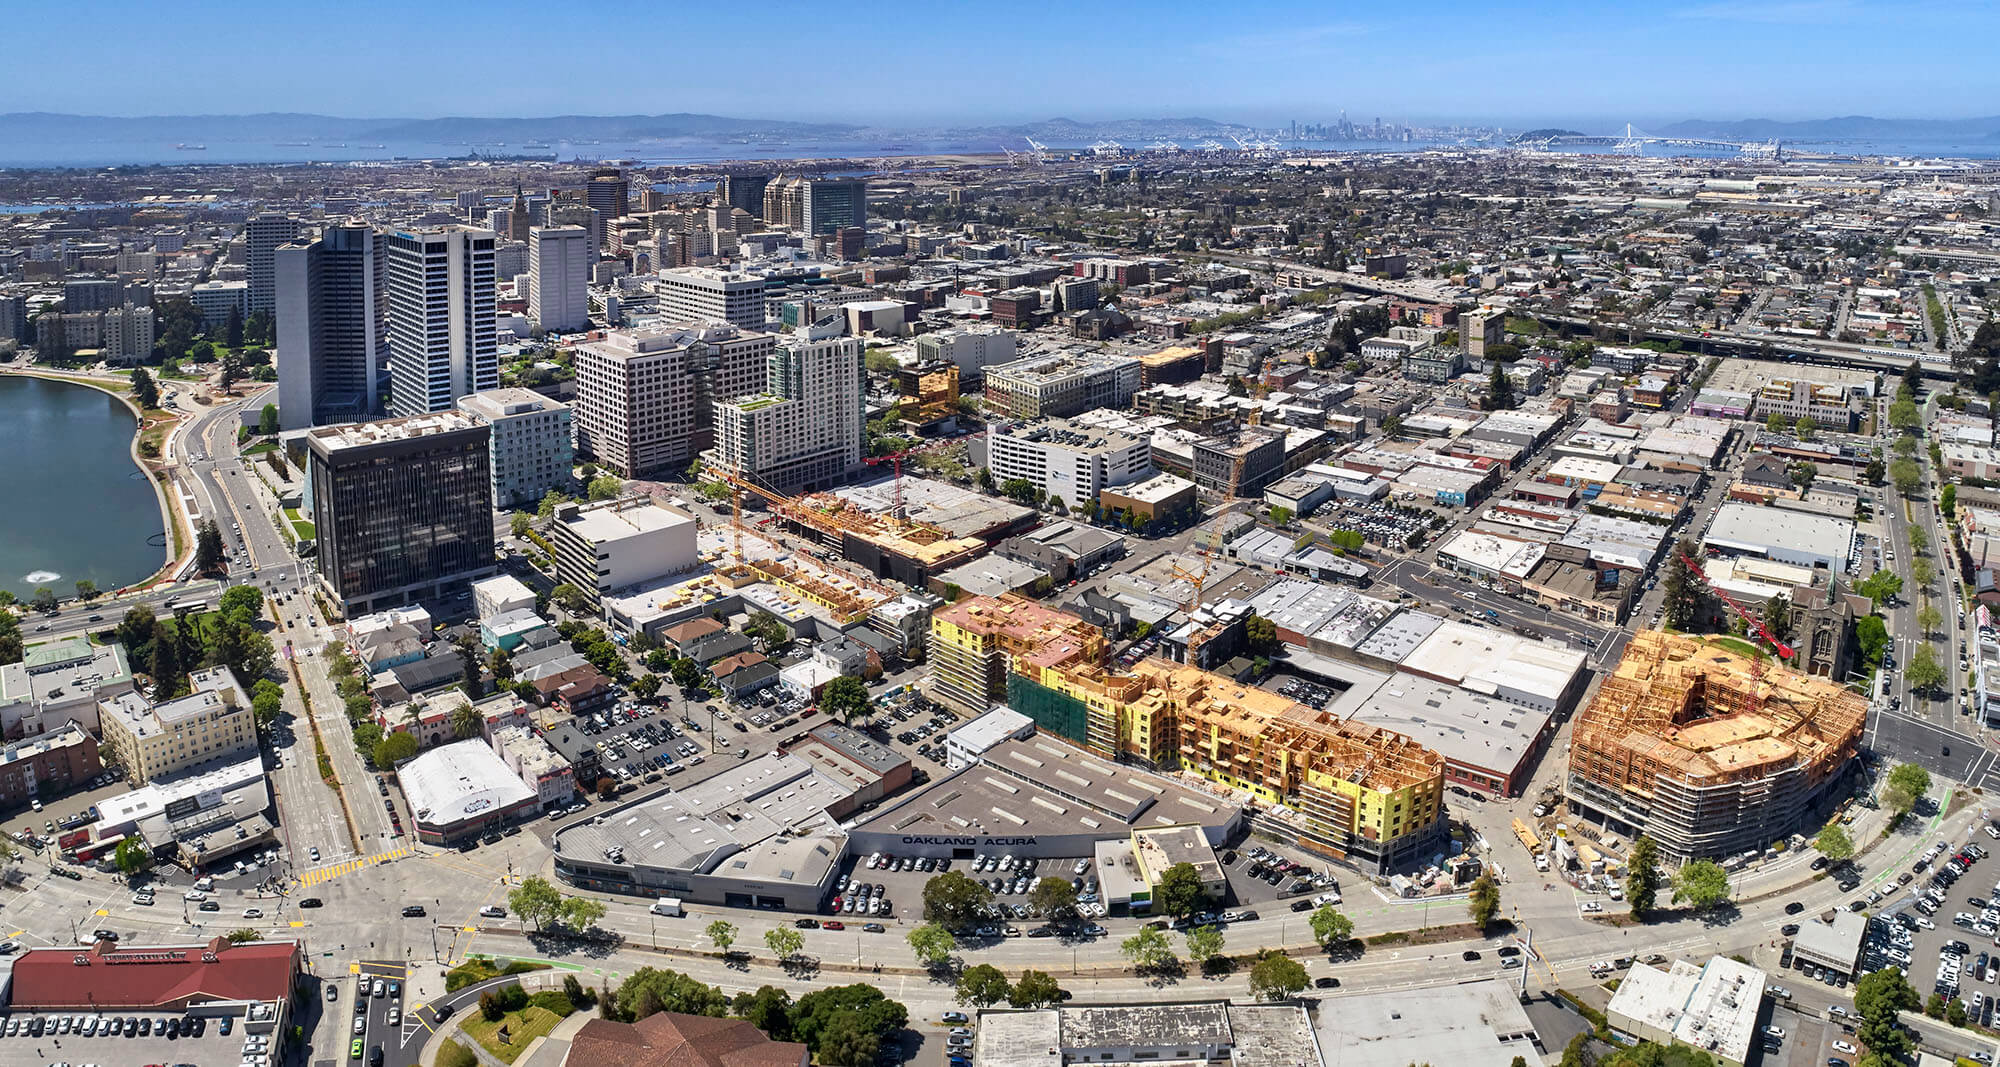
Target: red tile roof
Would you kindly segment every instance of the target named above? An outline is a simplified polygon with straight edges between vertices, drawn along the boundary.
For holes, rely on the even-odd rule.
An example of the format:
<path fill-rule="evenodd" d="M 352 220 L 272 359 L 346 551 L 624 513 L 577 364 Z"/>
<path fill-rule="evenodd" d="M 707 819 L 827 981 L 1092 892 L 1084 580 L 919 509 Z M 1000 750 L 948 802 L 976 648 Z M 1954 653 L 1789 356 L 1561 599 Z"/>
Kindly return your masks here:
<path fill-rule="evenodd" d="M 748 1021 L 661 1012 L 631 1025 L 593 1018 L 575 1034 L 565 1063 L 600 1067 L 805 1067 L 809 1062 L 805 1044 L 773 1041 Z"/>
<path fill-rule="evenodd" d="M 11 1003 L 18 1008 L 42 1009 L 95 1008 L 157 1008 L 216 1000 L 275 1000 L 289 995 L 294 974 L 301 969 L 302 948 L 298 942 L 261 942 L 232 945 L 222 937 L 200 946 L 120 947 L 105 941 L 88 948 L 31 949 L 17 957 L 13 966 Z"/>

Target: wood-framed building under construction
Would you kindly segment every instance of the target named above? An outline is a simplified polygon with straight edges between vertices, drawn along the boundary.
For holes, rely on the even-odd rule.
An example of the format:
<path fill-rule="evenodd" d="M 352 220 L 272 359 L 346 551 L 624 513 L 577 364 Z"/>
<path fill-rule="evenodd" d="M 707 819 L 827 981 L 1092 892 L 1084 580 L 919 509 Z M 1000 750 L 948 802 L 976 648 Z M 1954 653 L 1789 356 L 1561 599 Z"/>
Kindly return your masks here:
<path fill-rule="evenodd" d="M 1757 661 L 1708 640 L 1656 631 L 1640 631 L 1628 645 L 1618 666 L 1577 721 L 1566 779 L 1570 812 L 1622 835 L 1652 835 L 1664 853 L 1678 859 L 1709 858 L 1762 849 L 1790 834 L 1854 762 L 1865 723 L 1867 700 L 1830 680 Z"/>

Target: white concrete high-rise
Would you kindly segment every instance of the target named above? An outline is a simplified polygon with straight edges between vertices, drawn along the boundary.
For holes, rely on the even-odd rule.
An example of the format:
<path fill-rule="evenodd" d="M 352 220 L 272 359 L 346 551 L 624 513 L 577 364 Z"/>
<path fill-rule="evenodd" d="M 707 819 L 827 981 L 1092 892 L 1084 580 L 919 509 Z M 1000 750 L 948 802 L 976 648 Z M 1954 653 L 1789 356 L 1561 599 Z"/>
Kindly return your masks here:
<path fill-rule="evenodd" d="M 456 228 L 414 232 L 398 231 L 387 236 L 388 341 L 391 354 L 391 410 L 400 417 L 450 409 L 466 394 L 498 388 L 496 311 L 495 234 L 488 230 Z"/>
<path fill-rule="evenodd" d="M 386 364 L 386 268 L 383 235 L 364 223 L 338 223 L 326 226 L 317 238 L 290 243 L 277 249 L 274 258 L 277 289 L 277 365 L 281 427 L 288 430 L 364 419 L 382 410 L 381 379 Z"/>
<path fill-rule="evenodd" d="M 715 455 L 718 465 L 780 492 L 823 490 L 838 484 L 860 465 L 865 415 L 865 374 L 860 340 L 851 336 L 817 340 L 792 339 L 774 350 L 768 359 L 766 393 L 716 404 Z"/>
<path fill-rule="evenodd" d="M 691 267 L 660 272 L 658 287 L 664 314 L 671 319 L 690 322 L 724 322 L 747 328 L 761 328 L 766 321 L 765 284 L 762 278 L 752 274 L 709 268 Z"/>
<path fill-rule="evenodd" d="M 658 471 L 680 475 L 713 438 L 713 412 L 718 402 L 756 391 L 765 384 L 767 359 L 776 344 L 772 335 L 710 322 L 639 330 L 610 330 L 603 340 L 577 346 L 574 357 L 578 390 L 574 410 L 576 451 L 624 477 L 641 477 Z"/>
<path fill-rule="evenodd" d="M 530 231 L 528 261 L 529 285 L 528 294 L 530 319 L 547 331 L 574 332 L 589 326 L 588 284 L 591 267 L 590 251 L 592 243 L 590 232 L 581 227 L 532 227 Z"/>
<path fill-rule="evenodd" d="M 251 216 L 245 223 L 244 240 L 247 273 L 249 282 L 248 313 L 272 312 L 276 309 L 274 254 L 276 249 L 297 239 L 307 226 L 300 219 L 282 213 L 266 212 Z"/>

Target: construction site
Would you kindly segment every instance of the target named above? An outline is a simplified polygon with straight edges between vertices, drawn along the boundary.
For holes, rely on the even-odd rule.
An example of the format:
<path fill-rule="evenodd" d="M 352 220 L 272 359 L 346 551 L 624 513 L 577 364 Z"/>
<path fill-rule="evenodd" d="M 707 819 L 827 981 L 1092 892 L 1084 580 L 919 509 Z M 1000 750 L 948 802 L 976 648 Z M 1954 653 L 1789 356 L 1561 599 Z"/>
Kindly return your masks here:
<path fill-rule="evenodd" d="M 1152 657 L 1121 673 L 1107 662 L 1108 647 L 1098 628 L 1068 614 L 1019 597 L 971 597 L 933 614 L 929 691 L 934 698 L 975 715 L 1000 701 L 1034 720 L 1040 730 L 1102 757 L 1131 761 L 1162 771 L 1185 771 L 1267 803 L 1273 827 L 1283 827 L 1300 844 L 1380 874 L 1419 863 L 1441 847 L 1447 828 L 1443 799 L 1444 758 L 1402 734 L 1341 719 L 1277 694 L 1204 670 Z"/>
<path fill-rule="evenodd" d="M 1714 858 L 1764 848 L 1790 834 L 1825 801 L 1856 758 L 1867 712 L 1866 699 L 1824 678 L 1803 674 L 1710 639 L 1648 630 L 1637 633 L 1575 726 L 1567 776 L 1567 803 L 1572 816 L 1601 825 L 1607 834 L 1651 835 L 1665 854 L 1679 859 Z"/>
<path fill-rule="evenodd" d="M 901 467 L 896 472 L 896 502 L 888 514 L 870 514 L 850 500 L 829 492 L 790 496 L 757 485 L 750 479 L 717 469 L 710 472 L 730 487 L 732 499 L 732 524 L 741 529 L 743 494 L 750 493 L 763 501 L 772 516 L 784 526 L 866 569 L 873 578 L 895 580 L 917 589 L 925 588 L 933 576 L 982 556 L 991 546 L 979 538 L 958 537 L 938 525 L 902 518 L 900 505 Z"/>

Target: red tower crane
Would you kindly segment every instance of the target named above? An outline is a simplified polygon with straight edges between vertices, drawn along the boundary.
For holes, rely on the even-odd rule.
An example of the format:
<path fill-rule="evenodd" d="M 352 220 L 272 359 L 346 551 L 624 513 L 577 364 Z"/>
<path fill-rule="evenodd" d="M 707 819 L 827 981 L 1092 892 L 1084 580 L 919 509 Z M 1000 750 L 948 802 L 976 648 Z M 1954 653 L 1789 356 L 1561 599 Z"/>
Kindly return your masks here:
<path fill-rule="evenodd" d="M 1792 648 L 1777 638 L 1757 616 L 1749 612 L 1709 580 L 1700 565 L 1689 555 L 1682 553 L 1681 558 L 1693 573 L 1706 587 L 1740 616 L 1748 629 L 1756 633 L 1771 646 L 1780 659 L 1790 659 L 1794 654 Z"/>

